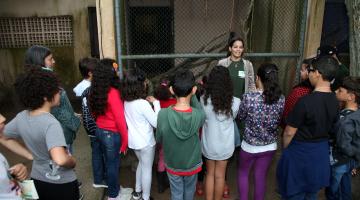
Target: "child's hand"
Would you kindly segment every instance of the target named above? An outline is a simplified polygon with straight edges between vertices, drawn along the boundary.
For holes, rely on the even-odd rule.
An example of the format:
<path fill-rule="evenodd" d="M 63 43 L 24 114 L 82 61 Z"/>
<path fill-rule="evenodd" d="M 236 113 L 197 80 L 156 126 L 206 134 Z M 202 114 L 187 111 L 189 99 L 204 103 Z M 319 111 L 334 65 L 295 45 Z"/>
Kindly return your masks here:
<path fill-rule="evenodd" d="M 356 176 L 357 174 L 357 169 L 355 167 L 354 170 L 353 168 L 351 172 L 352 176 Z"/>
<path fill-rule="evenodd" d="M 146 99 L 148 101 L 151 103 L 152 103 L 157 100 L 154 96 L 147 96 Z"/>
<path fill-rule="evenodd" d="M 10 174 L 14 176 L 17 180 L 22 181 L 26 179 L 28 175 L 27 169 L 26 166 L 20 163 L 15 165 L 10 168 L 9 169 Z"/>

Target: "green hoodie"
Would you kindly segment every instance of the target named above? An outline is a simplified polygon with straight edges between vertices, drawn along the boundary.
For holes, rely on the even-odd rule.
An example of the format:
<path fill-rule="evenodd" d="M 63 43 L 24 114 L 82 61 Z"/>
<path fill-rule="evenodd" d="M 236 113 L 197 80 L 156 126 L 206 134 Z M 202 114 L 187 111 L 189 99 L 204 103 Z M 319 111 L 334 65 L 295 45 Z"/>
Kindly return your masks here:
<path fill-rule="evenodd" d="M 156 140 L 162 144 L 164 152 L 164 158 L 167 169 L 168 169 L 174 172 L 182 173 L 191 172 L 201 167 L 202 163 L 201 154 L 201 148 L 199 136 L 199 129 L 203 124 L 205 118 L 205 114 L 195 95 L 193 95 L 191 99 L 191 112 L 187 111 L 175 111 L 172 106 L 164 109 L 161 109 L 158 115 L 156 138 Z"/>

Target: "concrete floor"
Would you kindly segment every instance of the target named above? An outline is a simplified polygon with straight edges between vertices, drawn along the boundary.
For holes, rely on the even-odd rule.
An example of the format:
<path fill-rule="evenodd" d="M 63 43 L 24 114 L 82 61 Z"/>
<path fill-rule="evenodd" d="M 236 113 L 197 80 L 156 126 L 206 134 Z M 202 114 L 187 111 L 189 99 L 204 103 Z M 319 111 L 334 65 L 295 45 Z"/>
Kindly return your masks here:
<path fill-rule="evenodd" d="M 74 154 L 77 160 L 76 172 L 79 179 L 82 181 L 83 185 L 81 191 L 85 196 L 85 200 L 98 200 L 105 199 L 106 192 L 102 189 L 96 189 L 92 187 L 91 153 L 89 140 L 83 128 L 81 128 L 75 141 L 74 146 Z M 120 174 L 120 184 L 124 187 L 134 187 L 135 183 L 135 172 L 132 171 L 131 162 L 134 166 L 134 159 L 129 152 L 126 159 L 122 159 Z M 275 170 L 277 161 L 280 155 L 280 151 L 278 151 L 272 164 L 268 175 L 267 184 L 266 200 L 275 200 L 280 199 L 276 192 L 276 187 Z M 232 161 L 229 165 L 228 183 L 230 187 L 230 192 L 231 196 L 229 200 L 237 199 L 236 178 L 236 162 Z M 155 200 L 166 200 L 170 199 L 170 190 L 168 189 L 162 194 L 158 194 L 155 172 L 155 168 L 154 167 L 151 195 Z M 8 151 L 2 147 L 0 147 L 0 152 L 2 152 L 8 160 L 10 164 L 14 164 L 25 160 Z M 360 176 L 353 177 L 353 200 L 360 200 Z M 319 199 L 325 199 L 322 191 L 319 195 Z M 203 196 L 197 197 L 194 199 L 203 199 Z M 31 165 L 29 162 L 28 167 L 30 172 Z"/>

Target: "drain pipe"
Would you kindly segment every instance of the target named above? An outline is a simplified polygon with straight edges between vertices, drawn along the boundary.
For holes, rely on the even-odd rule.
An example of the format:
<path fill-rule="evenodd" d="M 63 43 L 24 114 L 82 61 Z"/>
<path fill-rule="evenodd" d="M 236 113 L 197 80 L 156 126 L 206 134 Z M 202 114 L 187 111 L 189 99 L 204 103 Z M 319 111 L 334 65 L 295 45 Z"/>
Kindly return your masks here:
<path fill-rule="evenodd" d="M 121 43 L 122 45 L 121 36 L 121 9 L 122 1 L 120 0 L 115 0 L 114 3 L 115 13 L 114 11 L 115 17 L 115 32 L 116 38 L 115 36 L 116 46 L 116 53 L 118 65 L 118 74 L 120 79 L 123 79 L 123 74 L 122 57 L 122 48 Z"/>

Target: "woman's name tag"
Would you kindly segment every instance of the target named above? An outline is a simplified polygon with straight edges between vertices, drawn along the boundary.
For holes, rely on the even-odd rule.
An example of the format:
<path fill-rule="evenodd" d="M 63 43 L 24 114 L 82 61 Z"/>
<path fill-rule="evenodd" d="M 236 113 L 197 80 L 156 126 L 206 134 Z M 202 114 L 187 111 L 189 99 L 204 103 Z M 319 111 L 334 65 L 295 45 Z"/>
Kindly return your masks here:
<path fill-rule="evenodd" d="M 243 71 L 238 71 L 238 76 L 241 78 L 245 78 L 245 72 Z"/>

